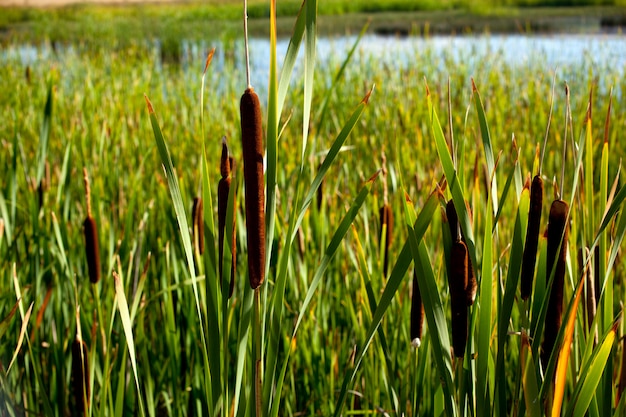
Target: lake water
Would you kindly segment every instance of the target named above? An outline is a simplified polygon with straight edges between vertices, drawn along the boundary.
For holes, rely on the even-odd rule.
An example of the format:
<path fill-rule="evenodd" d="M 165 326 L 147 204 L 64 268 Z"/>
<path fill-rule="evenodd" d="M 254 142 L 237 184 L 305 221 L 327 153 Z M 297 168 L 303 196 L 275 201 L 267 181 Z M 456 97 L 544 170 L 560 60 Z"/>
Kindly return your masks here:
<path fill-rule="evenodd" d="M 569 69 L 583 70 L 596 74 L 617 73 L 623 76 L 626 72 L 626 37 L 616 34 L 565 34 L 561 35 L 497 35 L 463 36 L 398 37 L 367 35 L 361 39 L 351 64 L 352 68 L 366 67 L 371 68 L 390 66 L 401 70 L 419 64 L 420 60 L 428 59 L 445 73 L 447 65 L 462 66 L 470 76 L 485 65 L 498 67 L 504 65 L 521 70 L 540 70 L 550 74 L 555 68 L 567 79 Z M 223 51 L 230 48 L 230 55 L 235 57 L 235 70 L 243 71 L 243 42 L 235 42 L 234 47 L 223 47 L 219 44 L 183 42 L 182 53 L 184 66 L 191 71 L 200 71 L 204 63 L 204 53 L 215 45 L 217 50 L 212 66 L 217 70 L 224 66 L 227 58 Z M 320 66 L 341 62 L 355 42 L 356 37 L 339 37 L 329 38 L 319 37 L 317 43 L 317 59 Z M 269 43 L 267 39 L 251 39 L 250 46 L 253 86 L 266 86 L 269 69 Z M 39 60 L 45 60 L 53 53 L 50 47 L 14 46 L 0 52 L 0 63 L 14 61 L 32 65 Z M 280 61 L 287 51 L 288 40 L 280 40 L 277 55 Z M 71 47 L 61 49 L 61 53 L 72 55 L 78 53 Z M 296 72 L 302 68 L 301 58 L 296 67 Z M 157 42 L 155 49 L 160 47 Z"/>

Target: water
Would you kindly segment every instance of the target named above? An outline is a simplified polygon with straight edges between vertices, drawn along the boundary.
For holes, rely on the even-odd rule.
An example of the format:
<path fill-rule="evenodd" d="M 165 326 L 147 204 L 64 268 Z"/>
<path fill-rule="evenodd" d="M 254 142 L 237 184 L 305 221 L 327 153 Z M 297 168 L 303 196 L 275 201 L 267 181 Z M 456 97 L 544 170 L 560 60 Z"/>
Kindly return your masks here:
<path fill-rule="evenodd" d="M 374 35 L 366 35 L 361 40 L 351 64 L 351 68 L 375 68 L 391 67 L 401 71 L 420 64 L 420 60 L 429 59 L 444 74 L 449 66 L 461 67 L 470 75 L 477 73 L 483 68 L 491 68 L 506 65 L 511 68 L 533 70 L 542 69 L 547 73 L 556 69 L 567 78 L 569 69 L 584 70 L 597 74 L 610 73 L 626 74 L 626 41 L 624 37 L 616 34 L 514 35 L 507 35 L 409 37 L 394 37 Z M 227 65 L 226 49 L 234 59 L 235 70 L 244 72 L 243 43 L 239 41 L 227 46 L 217 43 L 207 43 L 183 42 L 181 65 L 192 71 L 201 71 L 204 64 L 204 55 L 210 47 L 216 46 L 217 50 L 212 66 L 218 71 Z M 357 37 L 338 37 L 328 38 L 320 37 L 317 41 L 317 58 L 319 67 L 341 63 L 354 43 Z M 261 88 L 266 85 L 269 72 L 269 41 L 265 39 L 250 39 L 250 59 L 253 70 L 251 76 L 252 84 Z M 0 62 L 20 62 L 24 65 L 32 65 L 50 58 L 54 53 L 49 46 L 17 45 L 0 51 Z M 276 48 L 280 66 L 288 48 L 288 40 L 280 40 Z M 67 54 L 69 58 L 80 53 L 70 46 L 57 48 L 57 53 Z M 298 79 L 303 63 L 301 50 L 294 78 Z M 157 58 L 160 44 L 151 45 Z"/>

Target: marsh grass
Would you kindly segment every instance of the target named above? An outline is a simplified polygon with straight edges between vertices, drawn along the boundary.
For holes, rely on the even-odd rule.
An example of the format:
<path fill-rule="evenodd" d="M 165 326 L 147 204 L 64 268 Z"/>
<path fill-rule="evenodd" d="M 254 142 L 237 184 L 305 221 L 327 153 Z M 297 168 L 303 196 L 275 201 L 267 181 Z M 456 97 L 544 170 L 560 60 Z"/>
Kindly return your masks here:
<path fill-rule="evenodd" d="M 157 53 L 136 43 L 123 53 L 106 54 L 85 47 L 85 55 L 67 54 L 31 66 L 29 83 L 20 60 L 0 66 L 0 86 L 8 95 L 1 105 L 0 160 L 6 169 L 0 185 L 0 284 L 0 362 L 0 398 L 14 414 L 66 415 L 70 409 L 72 346 L 79 328 L 87 348 L 89 415 L 254 415 L 255 369 L 261 376 L 261 415 L 342 415 L 383 411 L 393 415 L 539 415 L 559 397 L 564 415 L 621 415 L 626 402 L 615 386 L 622 361 L 621 324 L 616 324 L 624 294 L 620 256 L 626 225 L 619 155 L 623 154 L 623 85 L 615 95 L 596 87 L 588 98 L 589 87 L 617 77 L 612 73 L 590 75 L 584 66 L 568 69 L 579 81 L 572 88 L 571 120 L 556 119 L 548 137 L 542 172 L 547 191 L 565 168 L 562 196 L 570 207 L 570 234 L 564 257 L 563 324 L 556 332 L 556 347 L 544 365 L 540 348 L 553 279 L 543 232 L 549 209 L 544 206 L 531 296 L 524 302 L 518 289 L 531 195 L 523 180 L 534 170 L 536 142 L 545 136 L 552 74 L 547 68 L 520 69 L 493 59 L 480 63 L 473 84 L 466 69 L 449 66 L 450 98 L 445 97 L 447 75 L 433 51 L 416 51 L 417 67 L 402 73 L 365 60 L 365 70 L 351 66 L 356 47 L 334 67 L 318 66 L 315 48 L 317 18 L 315 1 L 307 1 L 292 26 L 291 43 L 279 69 L 276 48 L 271 51 L 267 96 L 259 96 L 263 112 L 265 171 L 266 281 L 255 294 L 245 278 L 248 255 L 242 193 L 228 193 L 225 225 L 235 224 L 236 243 L 225 233 L 223 253 L 219 254 L 217 198 L 222 135 L 231 138 L 229 153 L 242 165 L 238 100 L 244 75 L 229 50 L 215 52 L 219 65 L 208 65 L 201 84 L 197 81 L 205 55 L 195 57 L 199 68 L 157 67 Z M 451 356 L 451 292 L 447 288 L 447 249 L 453 240 L 442 213 L 451 199 L 477 280 L 476 302 L 467 311 L 467 342 L 462 359 Z M 93 216 L 99 225 L 102 280 L 89 284 L 81 225 L 86 216 L 81 167 L 90 167 Z M 380 259 L 379 209 L 387 202 L 397 216 L 390 240 L 387 277 Z M 411 269 L 422 300 L 425 321 L 419 349 L 411 347 Z M 598 311 L 592 319 L 580 308 L 585 272 L 594 269 Z M 386 149 L 388 196 L 381 195 L 378 152 Z M 51 182 L 41 205 L 36 188 L 48 162 Z M 204 200 L 201 226 L 188 219 L 194 197 Z M 220 261 L 224 272 L 237 264 L 234 294 L 229 300 L 227 275 L 219 272 Z M 205 253 L 194 250 L 192 232 L 203 229 Z M 306 71 L 293 73 L 299 49 L 305 49 Z M 555 94 L 555 114 L 564 114 L 565 97 Z M 572 159 L 560 156 L 564 140 L 572 150 Z M 589 248 L 580 263 L 571 261 L 581 247 Z M 244 187 L 242 175 L 234 176 L 230 189 Z M 444 132 L 455 132 L 453 152 Z M 323 182 L 323 204 L 314 204 Z"/>

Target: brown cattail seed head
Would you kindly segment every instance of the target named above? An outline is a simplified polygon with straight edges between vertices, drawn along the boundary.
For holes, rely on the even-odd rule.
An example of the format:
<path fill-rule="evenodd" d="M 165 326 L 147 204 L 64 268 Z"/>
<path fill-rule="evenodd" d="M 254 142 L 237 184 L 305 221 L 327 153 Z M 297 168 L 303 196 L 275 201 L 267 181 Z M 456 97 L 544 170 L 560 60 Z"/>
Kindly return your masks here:
<path fill-rule="evenodd" d="M 88 266 L 88 270 L 90 281 L 95 284 L 99 281 L 101 268 L 100 261 L 98 235 L 97 226 L 95 220 L 90 216 L 88 216 L 83 223 L 83 229 L 85 241 L 85 247 Z"/>
<path fill-rule="evenodd" d="M 253 289 L 257 288 L 264 282 L 266 249 L 265 246 L 265 219 L 264 206 L 265 200 L 264 191 L 262 118 L 258 96 L 252 88 L 247 88 L 241 98 L 240 107 L 244 171 L 246 223 L 248 256 L 248 268 L 250 284 Z"/>
<path fill-rule="evenodd" d="M 468 267 L 469 259 L 467 247 L 462 240 L 458 240 L 453 243 L 451 253 L 451 264 L 448 276 L 452 317 L 451 318 L 453 348 L 455 357 L 463 357 L 467 339 L 467 328 L 468 324 L 467 319 L 467 306 L 465 289 L 468 282 Z"/>
<path fill-rule="evenodd" d="M 87 216 L 83 224 L 83 228 L 87 261 L 88 265 L 88 271 L 91 283 L 97 283 L 100 278 L 100 260 L 98 236 L 97 225 L 92 215 L 91 206 L 91 200 L 90 185 L 88 175 L 86 168 L 83 168 L 83 177 L 84 181 L 87 207 Z"/>
<path fill-rule="evenodd" d="M 203 209 L 203 202 L 201 197 L 195 197 L 193 203 L 192 210 L 192 214 L 194 243 L 196 246 L 199 254 L 203 254 L 204 250 L 204 232 Z"/>
<path fill-rule="evenodd" d="M 87 354 L 88 352 L 87 347 L 84 341 L 77 339 L 72 343 L 72 373 L 71 377 L 72 381 L 72 392 L 74 403 L 74 408 L 75 412 L 71 415 L 83 416 L 87 416 L 89 405 L 90 392 L 89 381 L 89 364 Z"/>
<path fill-rule="evenodd" d="M 410 332 L 411 344 L 416 348 L 420 347 L 422 337 L 424 317 L 424 309 L 418 283 L 417 277 L 414 274 L 412 285 L 411 309 Z"/>
<path fill-rule="evenodd" d="M 446 215 L 448 222 L 452 239 L 454 241 L 460 238 L 465 244 L 466 241 L 458 222 L 458 216 L 452 200 L 451 198 L 447 203 L 446 208 Z M 466 295 L 466 302 L 468 306 L 473 305 L 477 291 L 477 283 L 471 260 L 468 256 L 468 278 L 467 285 L 465 289 Z M 471 210 L 468 204 L 466 202 L 466 208 L 471 218 Z"/>
<path fill-rule="evenodd" d="M 532 181 L 530 191 L 530 203 L 528 217 L 526 238 L 525 242 L 521 272 L 521 278 L 520 287 L 522 300 L 526 300 L 530 297 L 536 263 L 542 207 L 543 195 L 543 182 L 540 175 L 536 175 Z"/>
<path fill-rule="evenodd" d="M 229 156 L 229 152 L 226 141 L 225 136 L 222 140 L 222 151 L 220 163 L 220 174 L 223 179 L 229 177 L 231 169 L 231 159 Z"/>
<path fill-rule="evenodd" d="M 546 314 L 543 345 L 542 346 L 542 362 L 546 367 L 554 346 L 562 321 L 563 294 L 566 265 L 567 244 L 568 234 L 567 220 L 569 208 L 568 204 L 562 200 L 555 200 L 551 206 L 549 216 L 547 247 L 547 268 L 546 275 L 549 279 L 554 266 L 554 276 L 552 282 L 549 301 Z"/>
<path fill-rule="evenodd" d="M 386 230 L 385 237 L 385 245 L 383 265 L 383 273 L 386 278 L 387 274 L 388 268 L 388 263 L 389 249 L 391 245 L 393 230 L 393 223 L 394 221 L 393 212 L 389 204 L 385 204 L 379 209 L 380 223 L 380 230 L 379 241 L 382 242 L 382 234 L 384 229 Z"/>
<path fill-rule="evenodd" d="M 224 238 L 226 234 L 226 223 L 229 195 L 231 188 L 231 170 L 234 166 L 233 158 L 229 156 L 228 148 L 225 139 L 222 141 L 222 150 L 220 166 L 221 178 L 218 184 L 218 216 L 219 262 L 218 260 L 220 283 L 222 282 L 223 272 Z M 236 241 L 235 228 L 236 215 L 233 215 L 233 222 L 231 231 L 231 240 L 232 258 L 229 291 L 229 299 L 232 295 L 234 290 L 234 284 L 236 257 L 236 249 L 235 245 Z"/>

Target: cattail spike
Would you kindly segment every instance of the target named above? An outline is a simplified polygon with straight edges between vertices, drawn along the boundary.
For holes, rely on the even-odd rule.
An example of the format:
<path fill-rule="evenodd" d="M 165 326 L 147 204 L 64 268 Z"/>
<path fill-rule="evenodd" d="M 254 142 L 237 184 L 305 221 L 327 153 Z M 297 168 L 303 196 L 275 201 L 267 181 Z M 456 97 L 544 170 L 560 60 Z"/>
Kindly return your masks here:
<path fill-rule="evenodd" d="M 257 288 L 263 283 L 265 274 L 265 258 L 266 254 L 265 239 L 265 217 L 264 208 L 265 198 L 264 191 L 262 118 L 259 100 L 257 95 L 252 88 L 247 88 L 241 98 L 240 107 L 241 121 L 245 192 L 245 204 L 248 256 L 248 268 L 250 284 L 253 289 Z"/>
<path fill-rule="evenodd" d="M 85 242 L 85 246 L 90 282 L 94 284 L 100 281 L 101 269 L 99 249 L 99 243 L 97 226 L 96 222 L 91 213 L 91 198 L 88 174 L 86 168 L 83 168 L 83 176 L 85 188 L 87 207 L 87 216 L 83 223 L 83 230 Z"/>
<path fill-rule="evenodd" d="M 448 275 L 451 309 L 452 315 L 451 319 L 453 351 L 455 357 L 460 358 L 464 356 L 465 348 L 467 340 L 468 328 L 468 311 L 465 288 L 467 287 L 468 279 L 468 251 L 465 244 L 462 240 L 458 240 L 453 243 L 451 253 L 451 263 Z"/>
<path fill-rule="evenodd" d="M 547 265 L 546 276 L 549 277 L 554 269 L 549 301 L 546 316 L 544 334 L 544 338 L 542 346 L 542 362 L 546 367 L 552 353 L 562 321 L 564 280 L 566 269 L 566 263 L 568 232 L 567 222 L 569 207 L 565 201 L 561 200 L 556 200 L 552 203 L 549 216 L 547 248 Z"/>
<path fill-rule="evenodd" d="M 458 220 L 458 216 L 452 200 L 451 198 L 446 205 L 446 216 L 448 220 L 450 231 L 453 241 L 461 240 L 466 246 L 466 241 L 459 224 Z M 467 305 L 470 306 L 474 303 L 477 291 L 477 283 L 471 259 L 468 256 L 468 277 L 465 292 Z M 471 210 L 466 203 L 467 210 L 471 219 Z"/>
<path fill-rule="evenodd" d="M 418 283 L 417 277 L 414 274 L 412 283 L 411 310 L 410 333 L 411 345 L 416 348 L 420 348 L 423 330 L 424 314 L 424 308 Z"/>
<path fill-rule="evenodd" d="M 224 239 L 226 235 L 226 220 L 229 196 L 231 190 L 232 174 L 232 170 L 234 167 L 234 159 L 230 156 L 225 137 L 222 140 L 222 151 L 220 164 L 221 178 L 218 184 L 218 202 L 219 260 L 219 275 L 221 284 L 223 277 L 223 267 Z M 230 274 L 229 295 L 229 299 L 234 291 L 234 285 L 236 258 L 236 240 L 235 227 L 236 215 L 233 215 L 233 221 L 231 233 L 231 250 L 232 258 Z M 232 211 L 236 212 L 236 208 Z"/>
<path fill-rule="evenodd" d="M 532 286 L 536 262 L 542 209 L 543 193 L 543 181 L 540 175 L 536 175 L 533 179 L 530 189 L 530 202 L 527 225 L 527 231 L 523 254 L 520 283 L 521 297 L 524 301 L 529 298 L 532 291 Z"/>

